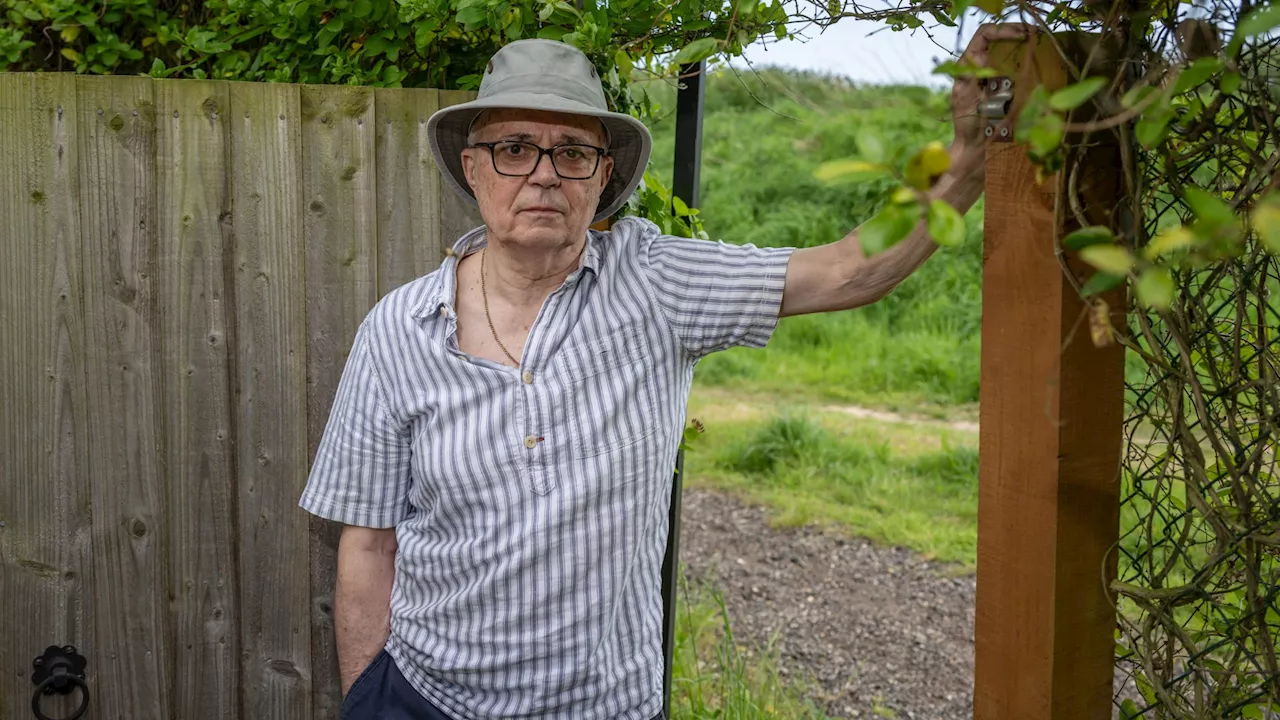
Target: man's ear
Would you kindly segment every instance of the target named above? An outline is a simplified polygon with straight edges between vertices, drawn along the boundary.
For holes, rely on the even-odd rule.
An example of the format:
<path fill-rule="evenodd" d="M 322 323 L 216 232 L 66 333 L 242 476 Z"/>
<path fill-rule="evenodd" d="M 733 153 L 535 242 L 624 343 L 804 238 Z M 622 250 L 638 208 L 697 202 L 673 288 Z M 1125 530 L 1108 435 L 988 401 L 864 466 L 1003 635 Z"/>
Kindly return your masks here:
<path fill-rule="evenodd" d="M 470 188 L 475 191 L 477 179 L 475 175 L 476 171 L 476 159 L 474 153 L 464 149 L 461 153 L 462 166 L 464 171 L 464 175 Z"/>

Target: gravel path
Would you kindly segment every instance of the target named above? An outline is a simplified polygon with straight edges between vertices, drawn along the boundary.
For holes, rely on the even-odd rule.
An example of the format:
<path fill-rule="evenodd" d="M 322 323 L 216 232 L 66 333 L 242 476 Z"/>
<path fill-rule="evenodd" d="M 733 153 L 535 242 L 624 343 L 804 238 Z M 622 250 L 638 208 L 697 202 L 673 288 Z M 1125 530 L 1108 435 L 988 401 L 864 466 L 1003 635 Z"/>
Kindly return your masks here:
<path fill-rule="evenodd" d="M 947 568 L 902 549 L 875 547 L 871 542 L 816 528 L 770 528 L 766 511 L 717 492 L 686 488 L 682 516 L 681 557 L 691 581 L 714 581 L 724 596 L 736 637 L 763 648 L 774 636 L 782 673 L 815 681 L 821 688 L 820 702 L 831 717 L 858 718 L 896 717 L 917 720 L 972 720 L 974 576 L 946 577 Z"/>

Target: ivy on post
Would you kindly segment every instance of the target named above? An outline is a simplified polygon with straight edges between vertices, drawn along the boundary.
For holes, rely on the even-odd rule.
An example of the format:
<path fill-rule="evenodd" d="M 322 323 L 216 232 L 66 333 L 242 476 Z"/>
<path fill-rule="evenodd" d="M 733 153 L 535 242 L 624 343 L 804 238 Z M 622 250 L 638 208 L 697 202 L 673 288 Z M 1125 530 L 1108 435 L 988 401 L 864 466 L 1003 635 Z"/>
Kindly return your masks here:
<path fill-rule="evenodd" d="M 1075 104 L 1074 121 L 1089 120 L 1088 91 L 1065 67 L 1059 48 L 1069 57 L 1092 57 L 1090 75 L 1113 72 L 1108 52 L 1091 53 L 1098 36 L 1067 32 L 1026 43 L 994 44 L 989 61 L 997 76 L 985 80 L 993 98 L 1011 91 L 1011 104 L 986 103 L 993 116 L 987 154 L 983 288 L 979 517 L 977 573 L 975 720 L 1092 720 L 1111 716 L 1115 614 L 1107 585 L 1117 572 L 1113 545 L 1118 537 L 1125 353 L 1110 329 L 1124 327 L 1125 289 L 1117 288 L 1082 299 L 1081 285 L 1092 272 L 1061 240 L 1082 225 L 1109 227 L 1126 220 L 1120 147 L 1112 133 L 1065 134 L 1065 126 L 1044 127 L 1016 120 L 1021 112 L 1037 113 L 1031 103 Z M 1044 170 L 1046 154 L 1056 157 Z"/>

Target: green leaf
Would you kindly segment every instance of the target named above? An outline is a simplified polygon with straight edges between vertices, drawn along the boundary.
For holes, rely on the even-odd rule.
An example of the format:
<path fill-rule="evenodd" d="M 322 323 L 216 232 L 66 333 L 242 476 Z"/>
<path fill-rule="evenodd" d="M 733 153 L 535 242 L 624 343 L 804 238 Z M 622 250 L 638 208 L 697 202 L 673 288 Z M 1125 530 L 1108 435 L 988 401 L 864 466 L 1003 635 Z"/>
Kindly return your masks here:
<path fill-rule="evenodd" d="M 844 159 L 825 162 L 819 165 L 814 174 L 817 179 L 825 183 L 863 181 L 890 176 L 890 170 L 885 166 L 859 160 Z"/>
<path fill-rule="evenodd" d="M 416 28 L 414 38 L 415 47 L 419 50 L 425 50 L 435 38 L 435 33 L 430 25 L 426 23 L 419 23 Z"/>
<path fill-rule="evenodd" d="M 1175 288 L 1173 279 L 1168 269 L 1156 266 L 1145 269 L 1140 275 L 1136 283 L 1135 288 L 1138 300 L 1149 307 L 1161 310 L 1168 310 L 1173 300 Z"/>
<path fill-rule="evenodd" d="M 1131 109 L 1147 98 L 1152 93 L 1158 92 L 1157 88 L 1147 85 L 1135 87 L 1126 92 L 1121 98 L 1121 102 L 1124 107 Z"/>
<path fill-rule="evenodd" d="M 363 18 L 369 15 L 373 8 L 371 0 L 356 0 L 351 7 L 350 12 L 355 18 Z"/>
<path fill-rule="evenodd" d="M 1206 57 L 1195 61 L 1180 72 L 1172 91 L 1175 96 L 1187 92 L 1200 86 L 1223 69 L 1223 63 L 1215 57 Z"/>
<path fill-rule="evenodd" d="M 1272 201 L 1258 206 L 1252 214 L 1252 226 L 1262 243 L 1271 253 L 1280 255 L 1280 196 L 1276 196 Z"/>
<path fill-rule="evenodd" d="M 1083 248 L 1080 252 L 1080 256 L 1083 260 L 1099 270 L 1115 275 L 1123 275 L 1131 269 L 1134 263 L 1134 257 L 1126 250 L 1116 245 L 1094 245 Z"/>
<path fill-rule="evenodd" d="M 1232 43 L 1249 39 L 1267 33 L 1280 26 L 1280 3 L 1273 2 L 1265 6 L 1257 7 L 1237 24 L 1233 38 Z"/>
<path fill-rule="evenodd" d="M 1081 295 L 1084 297 L 1089 297 L 1107 292 L 1120 286 L 1125 281 L 1125 276 L 1102 272 L 1097 272 L 1081 287 Z"/>
<path fill-rule="evenodd" d="M 958 63 L 954 60 L 947 60 L 946 63 L 938 64 L 938 68 L 933 68 L 933 74 L 955 78 L 966 77 L 985 78 L 997 76 L 996 68 L 980 67 L 966 63 Z"/>
<path fill-rule="evenodd" d="M 738 5 L 738 12 L 740 16 L 747 17 L 753 15 L 760 0 L 739 0 Z"/>
<path fill-rule="evenodd" d="M 1219 197 L 1201 188 L 1194 186 L 1186 186 L 1184 190 L 1184 198 L 1196 216 L 1198 220 L 1217 227 L 1224 227 L 1235 224 L 1235 216 L 1229 205 Z"/>
<path fill-rule="evenodd" d="M 859 152 L 873 163 L 881 164 L 885 162 L 887 154 L 883 138 L 876 129 L 868 124 L 863 124 L 855 132 L 855 141 Z"/>
<path fill-rule="evenodd" d="M 1169 106 L 1157 104 L 1148 109 L 1136 126 L 1135 131 L 1136 138 L 1144 147 L 1151 149 L 1158 145 L 1163 139 L 1167 132 L 1169 124 L 1174 117 L 1174 112 Z"/>
<path fill-rule="evenodd" d="M 702 38 L 687 45 L 678 52 L 673 61 L 676 64 L 680 65 L 696 63 L 701 61 L 714 54 L 718 50 L 719 42 L 716 38 Z"/>
<path fill-rule="evenodd" d="M 460 10 L 456 15 L 457 22 L 469 27 L 480 24 L 486 20 L 487 16 L 487 12 L 485 8 L 472 6 Z"/>
<path fill-rule="evenodd" d="M 1106 79 L 1101 77 L 1093 77 L 1061 89 L 1053 93 L 1049 100 L 1050 107 L 1059 111 L 1071 110 L 1079 107 L 1096 94 L 1106 85 Z"/>
<path fill-rule="evenodd" d="M 559 41 L 564 35 L 568 33 L 567 29 L 560 27 L 553 26 L 541 28 L 536 36 L 541 39 L 547 39 Z"/>
<path fill-rule="evenodd" d="M 1043 157 L 1051 154 L 1059 148 L 1065 136 L 1066 122 L 1059 116 L 1053 113 L 1044 113 L 1036 123 L 1032 125 L 1027 134 L 1027 140 L 1030 150 L 1035 154 Z"/>
<path fill-rule="evenodd" d="M 1169 253 L 1191 245 L 1195 242 L 1195 235 L 1187 227 L 1179 226 L 1159 233 L 1147 246 L 1144 251 L 1145 256 L 1150 260 L 1155 260 Z"/>
<path fill-rule="evenodd" d="M 864 251 L 868 256 L 878 254 L 898 243 L 908 235 L 919 221 L 922 210 L 917 202 L 907 205 L 890 204 L 886 206 L 875 216 L 862 225 L 858 232 L 859 241 Z"/>
<path fill-rule="evenodd" d="M 928 233 L 939 246 L 954 247 L 961 245 L 965 238 L 965 224 L 962 216 L 953 206 L 941 199 L 935 199 L 930 203 L 927 221 Z"/>
<path fill-rule="evenodd" d="M 1104 226 L 1091 226 L 1078 229 L 1068 234 L 1062 241 L 1063 248 L 1074 251 L 1079 251 L 1086 247 L 1102 244 L 1113 244 L 1116 240 L 1111 230 Z"/>
<path fill-rule="evenodd" d="M 691 215 L 690 210 L 686 203 L 679 197 L 673 197 L 672 202 L 674 210 L 674 214 L 679 217 L 685 217 Z"/>
<path fill-rule="evenodd" d="M 1234 95 L 1239 89 L 1242 83 L 1242 78 L 1237 72 L 1226 72 L 1220 80 L 1219 87 L 1222 93 L 1228 95 Z"/>
<path fill-rule="evenodd" d="M 1135 702 L 1131 699 L 1126 699 L 1121 703 L 1120 712 L 1120 720 L 1140 720 L 1141 715 L 1140 711 Z"/>

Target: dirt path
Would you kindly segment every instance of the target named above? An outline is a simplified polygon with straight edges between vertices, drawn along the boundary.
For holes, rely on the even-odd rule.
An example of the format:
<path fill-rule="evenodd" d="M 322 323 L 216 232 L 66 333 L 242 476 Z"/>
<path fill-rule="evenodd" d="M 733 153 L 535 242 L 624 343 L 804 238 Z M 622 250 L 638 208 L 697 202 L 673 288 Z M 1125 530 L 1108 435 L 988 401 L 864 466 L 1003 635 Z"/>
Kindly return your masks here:
<path fill-rule="evenodd" d="M 946 577 L 948 568 L 901 549 L 879 548 L 867 541 L 813 528 L 770 528 L 767 513 L 723 494 L 699 489 L 687 489 L 684 497 L 681 556 L 691 580 L 713 580 L 724 595 L 736 636 L 747 643 L 763 647 L 775 636 L 781 672 L 814 680 L 821 686 L 820 701 L 832 717 L 970 720 L 972 714 L 974 576 Z"/>

